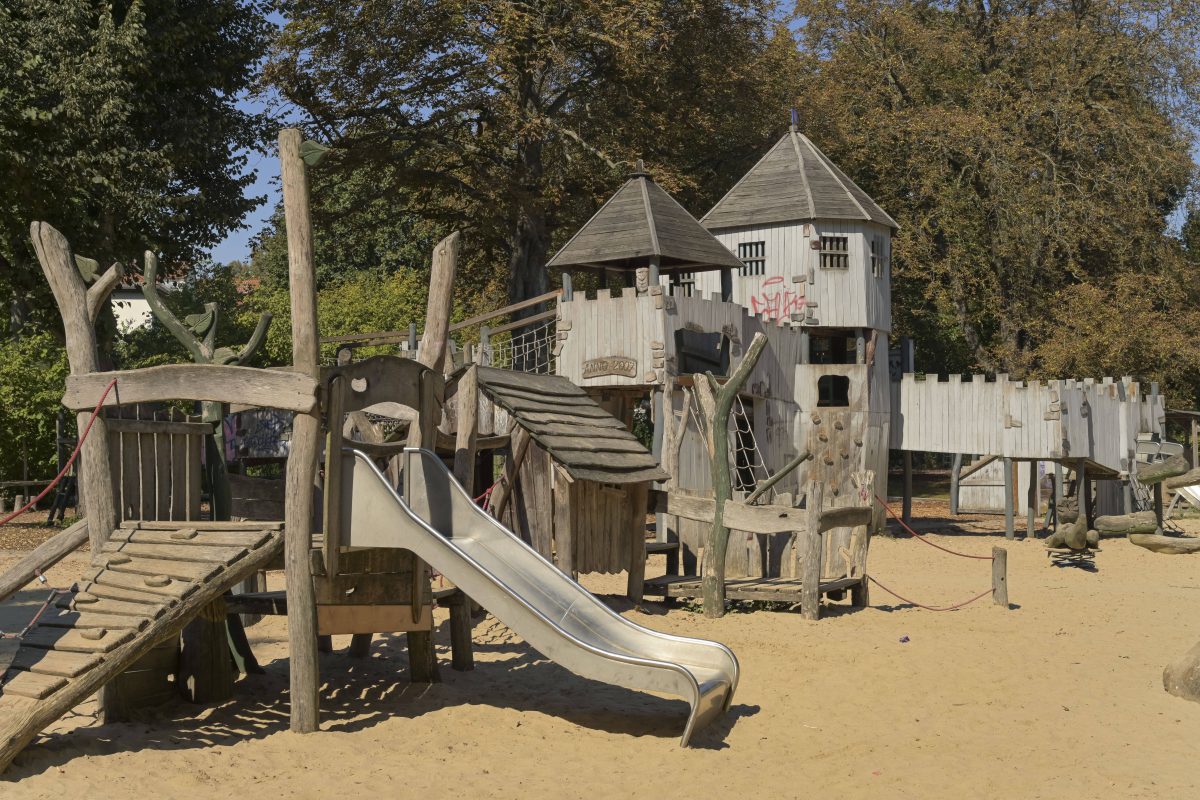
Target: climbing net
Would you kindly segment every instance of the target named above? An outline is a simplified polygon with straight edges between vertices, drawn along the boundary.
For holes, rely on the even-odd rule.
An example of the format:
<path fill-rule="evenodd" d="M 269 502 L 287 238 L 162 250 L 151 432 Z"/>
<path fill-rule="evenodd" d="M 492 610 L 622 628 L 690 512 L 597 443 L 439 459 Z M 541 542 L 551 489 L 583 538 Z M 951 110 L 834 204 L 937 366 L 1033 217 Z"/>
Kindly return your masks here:
<path fill-rule="evenodd" d="M 750 492 L 761 482 L 770 477 L 770 472 L 767 467 L 753 430 L 753 421 L 745 408 L 739 395 L 729 417 L 730 441 L 734 457 L 733 464 L 737 467 L 734 471 L 733 487 L 735 491 Z"/>
<path fill-rule="evenodd" d="M 556 339 L 555 321 L 551 319 L 515 335 L 505 334 L 491 338 L 487 344 L 483 344 L 480 363 L 484 365 L 530 373 L 549 374 L 554 372 L 553 350 Z"/>

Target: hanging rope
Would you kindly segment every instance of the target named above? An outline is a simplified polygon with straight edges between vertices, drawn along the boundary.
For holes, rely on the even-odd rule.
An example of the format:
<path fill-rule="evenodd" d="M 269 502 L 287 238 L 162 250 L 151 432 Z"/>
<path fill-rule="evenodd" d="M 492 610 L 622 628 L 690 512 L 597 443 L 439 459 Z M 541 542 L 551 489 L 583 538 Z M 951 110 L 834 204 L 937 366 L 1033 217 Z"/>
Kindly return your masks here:
<path fill-rule="evenodd" d="M 926 610 L 937 612 L 952 611 L 961 608 L 986 596 L 992 594 L 993 590 L 989 589 L 965 601 L 950 606 L 940 607 L 929 606 L 906 598 L 885 586 L 872 576 L 868 575 L 868 579 L 877 586 L 898 599 L 913 606 Z"/>
<path fill-rule="evenodd" d="M 89 434 L 95 420 L 100 414 L 104 401 L 117 384 L 117 379 L 113 378 L 103 392 L 84 429 L 79 438 L 73 451 L 63 468 L 46 488 L 23 507 L 17 510 L 0 520 L 0 525 L 6 524 L 20 516 L 35 506 L 54 488 L 68 472 L 78 455 L 84 442 Z"/>
<path fill-rule="evenodd" d="M 985 560 L 992 561 L 992 556 L 982 556 L 964 553 L 952 550 L 928 540 L 914 530 L 905 523 L 902 518 L 896 515 L 883 499 L 876 495 L 875 496 L 876 501 L 880 503 L 891 517 L 898 522 L 903 529 L 920 541 L 930 546 L 956 556 L 970 559 Z"/>

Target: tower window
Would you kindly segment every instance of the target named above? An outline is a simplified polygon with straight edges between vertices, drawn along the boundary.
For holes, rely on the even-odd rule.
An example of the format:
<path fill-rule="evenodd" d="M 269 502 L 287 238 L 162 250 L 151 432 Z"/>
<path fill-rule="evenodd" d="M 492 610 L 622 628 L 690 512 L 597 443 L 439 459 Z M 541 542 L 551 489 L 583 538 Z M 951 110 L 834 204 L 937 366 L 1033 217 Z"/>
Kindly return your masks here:
<path fill-rule="evenodd" d="M 743 263 L 739 273 L 744 276 L 759 276 L 764 275 L 766 270 L 765 247 L 765 241 L 742 243 L 738 244 L 738 257 Z"/>
<path fill-rule="evenodd" d="M 848 269 L 849 264 L 848 245 L 849 238 L 845 236 L 829 236 L 821 235 L 820 240 L 820 264 L 821 268 L 838 269 Z"/>
<path fill-rule="evenodd" d="M 883 236 L 879 235 L 872 235 L 870 241 L 870 254 L 872 275 L 877 278 L 883 278 L 887 265 L 886 250 L 887 246 Z"/>
<path fill-rule="evenodd" d="M 850 384 L 849 377 L 838 375 L 825 375 L 818 378 L 818 407 L 849 407 L 849 392 Z"/>
<path fill-rule="evenodd" d="M 692 297 L 695 285 L 695 274 L 691 272 L 670 272 L 670 285 L 672 288 L 672 295 L 688 297 Z"/>

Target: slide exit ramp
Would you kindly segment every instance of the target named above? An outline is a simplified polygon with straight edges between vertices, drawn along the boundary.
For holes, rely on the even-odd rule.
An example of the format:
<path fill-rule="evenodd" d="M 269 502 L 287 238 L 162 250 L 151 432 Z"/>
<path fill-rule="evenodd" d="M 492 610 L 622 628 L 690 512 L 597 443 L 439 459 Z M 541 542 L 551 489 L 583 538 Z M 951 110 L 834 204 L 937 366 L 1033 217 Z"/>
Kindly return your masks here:
<path fill-rule="evenodd" d="M 342 498 L 343 530 L 349 530 L 349 546 L 410 549 L 545 656 L 578 675 L 623 687 L 672 695 L 687 700 L 692 708 L 680 744 L 686 746 L 691 736 L 729 708 L 740 675 L 737 659 L 728 647 L 715 642 L 671 635 L 643 627 L 621 617 L 476 505 L 435 453 L 410 447 L 403 452 L 402 495 L 396 492 L 365 453 L 347 449 Z"/>

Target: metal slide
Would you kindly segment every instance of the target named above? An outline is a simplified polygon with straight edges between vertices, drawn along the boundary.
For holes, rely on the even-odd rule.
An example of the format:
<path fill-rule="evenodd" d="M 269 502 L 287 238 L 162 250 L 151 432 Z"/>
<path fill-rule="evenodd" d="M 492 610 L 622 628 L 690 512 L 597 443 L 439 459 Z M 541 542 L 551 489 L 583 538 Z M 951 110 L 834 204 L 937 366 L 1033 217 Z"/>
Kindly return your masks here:
<path fill-rule="evenodd" d="M 692 709 L 680 743 L 686 746 L 692 734 L 728 709 L 738 683 L 739 667 L 735 655 L 720 643 L 665 634 L 638 625 L 617 614 L 477 506 L 437 456 L 426 450 L 409 448 L 403 452 L 403 496 L 395 491 L 365 453 L 347 450 L 341 507 L 350 547 L 400 547 L 414 552 L 544 655 L 578 675 L 624 687 L 673 695 L 688 700 Z"/>

